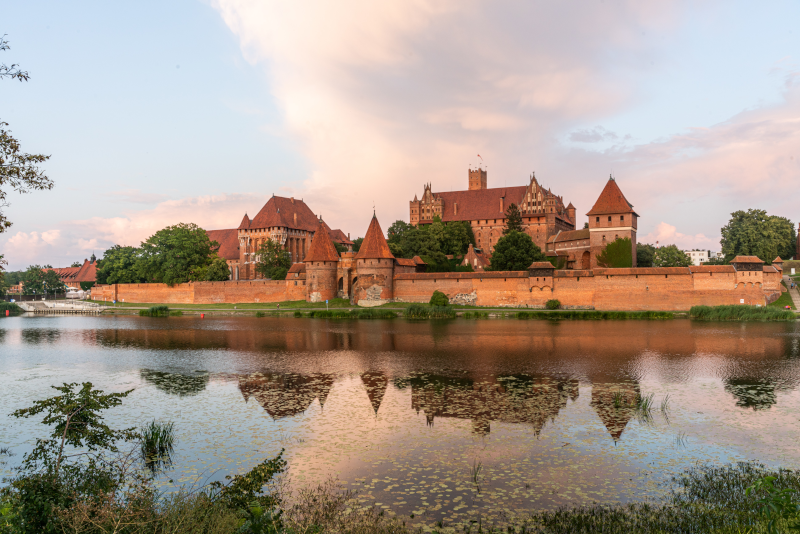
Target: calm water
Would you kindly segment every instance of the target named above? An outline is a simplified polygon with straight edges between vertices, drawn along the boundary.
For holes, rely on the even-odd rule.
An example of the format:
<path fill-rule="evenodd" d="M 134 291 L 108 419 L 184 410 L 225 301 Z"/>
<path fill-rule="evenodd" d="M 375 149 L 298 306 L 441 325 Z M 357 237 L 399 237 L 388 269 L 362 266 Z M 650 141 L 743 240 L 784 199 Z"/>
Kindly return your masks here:
<path fill-rule="evenodd" d="M 173 470 L 160 483 L 190 484 L 242 471 L 285 447 L 291 481 L 297 485 L 319 482 L 331 475 L 360 493 L 362 500 L 426 522 L 444 518 L 450 521 L 515 513 L 567 503 L 630 501 L 658 495 L 667 474 L 696 463 L 757 459 L 774 466 L 800 467 L 800 328 L 795 324 L 707 324 L 685 320 L 653 321 L 560 322 L 503 320 L 429 322 L 385 321 L 341 321 L 265 318 L 16 317 L 0 319 L 0 414 L 7 414 L 51 394 L 50 385 L 89 380 L 104 390 L 136 390 L 106 417 L 113 426 L 132 426 L 155 418 L 177 422 L 178 449 Z M 6 476 L 44 428 L 37 423 L 1 416 L 0 446 L 11 446 L 15 453 L 0 470 Z M 653 393 L 656 405 L 651 421 L 614 406 L 614 397 L 630 398 Z M 667 415 L 658 408 L 666 394 L 670 400 Z M 479 490 L 471 473 L 480 464 Z"/>

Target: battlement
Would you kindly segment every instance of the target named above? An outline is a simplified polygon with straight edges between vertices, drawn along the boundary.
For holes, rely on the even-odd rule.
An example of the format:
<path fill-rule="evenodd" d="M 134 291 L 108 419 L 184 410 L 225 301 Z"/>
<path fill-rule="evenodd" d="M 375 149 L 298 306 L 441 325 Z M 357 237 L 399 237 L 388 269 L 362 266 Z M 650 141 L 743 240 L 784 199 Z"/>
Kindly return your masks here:
<path fill-rule="evenodd" d="M 488 188 L 487 183 L 487 171 L 483 169 L 469 169 L 468 173 L 469 179 L 469 190 L 483 190 Z"/>

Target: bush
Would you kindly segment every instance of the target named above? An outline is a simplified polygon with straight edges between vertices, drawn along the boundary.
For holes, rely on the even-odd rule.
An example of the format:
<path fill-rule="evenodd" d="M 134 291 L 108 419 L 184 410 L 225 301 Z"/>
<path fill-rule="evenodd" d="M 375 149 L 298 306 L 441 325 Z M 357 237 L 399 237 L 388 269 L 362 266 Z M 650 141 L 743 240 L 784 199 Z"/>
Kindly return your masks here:
<path fill-rule="evenodd" d="M 297 318 L 301 318 L 303 317 L 303 313 L 301 311 L 297 310 L 295 311 L 294 312 L 294 317 Z"/>
<path fill-rule="evenodd" d="M 700 320 L 721 321 L 792 321 L 796 319 L 795 313 L 789 310 L 785 310 L 773 307 L 762 307 L 743 305 L 728 305 L 726 306 L 695 306 L 690 309 L 690 316 L 694 319 Z"/>
<path fill-rule="evenodd" d="M 180 310 L 175 310 L 173 311 L 169 311 L 169 316 L 176 317 L 183 316 L 183 312 Z"/>
<path fill-rule="evenodd" d="M 442 292 L 438 290 L 435 290 L 429 302 L 430 306 L 449 306 L 449 300 L 447 296 Z"/>
<path fill-rule="evenodd" d="M 405 313 L 405 318 L 416 319 L 447 319 L 456 317 L 455 309 L 449 306 L 437 306 L 429 307 L 417 304 L 414 304 L 406 308 Z"/>
<path fill-rule="evenodd" d="M 155 317 L 169 317 L 170 313 L 168 306 L 164 305 L 159 305 L 151 307 L 147 310 L 140 310 L 139 313 L 140 316 Z"/>
<path fill-rule="evenodd" d="M 262 318 L 266 316 L 265 312 L 261 311 L 257 311 L 255 315 L 258 318 Z M 299 312 L 295 312 L 296 315 Z"/>
<path fill-rule="evenodd" d="M 550 310 L 552 310 L 559 309 L 561 305 L 560 301 L 556 299 L 551 299 L 546 302 L 546 308 Z"/>
<path fill-rule="evenodd" d="M 605 320 L 638 319 L 645 319 L 649 320 L 662 319 L 673 319 L 675 315 L 671 312 L 657 311 L 629 312 L 625 311 L 572 310 L 562 311 L 553 311 L 535 310 L 533 311 L 520 311 L 515 314 L 516 319 L 552 319 Z"/>
<path fill-rule="evenodd" d="M 0 302 L 0 316 L 5 316 L 5 311 L 8 310 L 10 314 L 17 314 L 22 313 L 22 309 L 15 303 L 4 302 Z"/>
<path fill-rule="evenodd" d="M 362 309 L 360 310 L 315 310 L 308 312 L 307 317 L 314 318 L 345 319 L 389 319 L 396 318 L 397 314 L 393 311 L 380 309 Z M 295 312 L 295 317 L 301 317 L 303 313 Z"/>

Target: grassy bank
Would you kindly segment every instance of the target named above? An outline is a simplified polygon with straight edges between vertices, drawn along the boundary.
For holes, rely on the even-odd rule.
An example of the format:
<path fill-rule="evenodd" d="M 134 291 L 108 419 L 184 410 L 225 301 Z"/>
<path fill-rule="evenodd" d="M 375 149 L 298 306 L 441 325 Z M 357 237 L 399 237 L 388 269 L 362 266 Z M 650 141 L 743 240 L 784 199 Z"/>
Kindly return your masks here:
<path fill-rule="evenodd" d="M 795 310 L 794 303 L 788 291 L 782 293 L 780 297 L 774 302 L 769 304 L 768 306 L 773 308 L 784 309 L 788 306 L 790 306 L 790 309 Z"/>
<path fill-rule="evenodd" d="M 179 310 L 175 310 L 171 311 L 168 306 L 164 305 L 157 305 L 153 306 L 146 310 L 139 310 L 139 316 L 154 317 L 183 316 L 183 312 Z"/>
<path fill-rule="evenodd" d="M 19 314 L 24 312 L 16 303 L 11 303 L 2 301 L 0 304 L 0 316 L 5 316 L 7 310 L 10 315 L 14 315 Z"/>
<path fill-rule="evenodd" d="M 796 319 L 796 314 L 792 311 L 769 306 L 765 307 L 761 307 L 744 305 L 729 305 L 725 306 L 695 306 L 690 309 L 690 317 L 693 319 L 711 321 L 792 321 Z"/>
<path fill-rule="evenodd" d="M 317 310 L 304 313 L 298 310 L 294 312 L 294 317 L 298 318 L 302 317 L 315 318 L 348 319 L 392 319 L 397 317 L 397 313 L 389 310 L 375 309 L 370 308 L 366 309 L 340 310 Z"/>
<path fill-rule="evenodd" d="M 646 320 L 661 319 L 674 319 L 674 313 L 662 311 L 609 311 L 587 310 L 565 310 L 561 311 L 539 310 L 532 311 L 520 311 L 515 314 L 516 319 L 548 319 L 563 320 L 567 319 L 592 320 L 644 319 Z"/>

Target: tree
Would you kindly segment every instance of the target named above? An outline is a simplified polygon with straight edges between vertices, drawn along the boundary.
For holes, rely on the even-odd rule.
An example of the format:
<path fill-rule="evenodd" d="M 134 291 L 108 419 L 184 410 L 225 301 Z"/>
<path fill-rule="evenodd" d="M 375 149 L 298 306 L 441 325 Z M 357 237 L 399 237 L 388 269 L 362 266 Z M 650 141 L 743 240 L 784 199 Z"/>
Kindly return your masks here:
<path fill-rule="evenodd" d="M 607 244 L 605 248 L 596 256 L 599 267 L 612 268 L 628 268 L 632 267 L 632 244 L 630 238 L 616 238 L 615 240 Z"/>
<path fill-rule="evenodd" d="M 211 263 L 212 254 L 219 247 L 218 243 L 210 241 L 206 231 L 193 223 L 180 223 L 173 226 L 169 226 L 159 231 L 142 243 L 140 255 L 136 263 L 136 270 L 147 281 L 173 285 L 199 279 L 200 272 Z"/>
<path fill-rule="evenodd" d="M 692 263 L 690 257 L 687 255 L 675 245 L 669 245 L 656 248 L 653 261 L 653 267 L 689 267 Z"/>
<path fill-rule="evenodd" d="M 445 306 L 449 305 L 449 299 L 446 294 L 438 290 L 435 290 L 432 295 L 430 299 L 429 304 L 433 306 Z"/>
<path fill-rule="evenodd" d="M 101 284 L 140 283 L 147 281 L 136 268 L 136 264 L 139 258 L 140 249 L 130 246 L 125 246 L 115 245 L 104 252 L 102 259 L 97 261 L 96 278 L 96 283 Z"/>
<path fill-rule="evenodd" d="M 338 254 L 339 253 L 340 254 L 348 251 L 348 250 L 347 246 L 341 244 L 333 240 L 333 244 Z"/>
<path fill-rule="evenodd" d="M 530 265 L 535 261 L 547 261 L 545 256 L 537 245 L 532 240 L 530 236 L 525 233 L 516 231 L 512 231 L 498 240 L 495 246 L 490 265 L 492 271 L 518 271 L 527 270 Z"/>
<path fill-rule="evenodd" d="M 648 244 L 637 243 L 636 255 L 637 259 L 637 267 L 653 267 L 653 261 L 656 248 L 655 246 Z"/>
<path fill-rule="evenodd" d="M 41 266 L 37 265 L 31 265 L 24 273 L 22 281 L 24 285 L 24 294 L 43 294 L 45 289 L 44 280 L 45 273 Z"/>
<path fill-rule="evenodd" d="M 388 228 L 387 233 L 387 241 L 400 243 L 407 232 L 416 229 L 416 227 L 406 222 L 401 220 L 397 220 Z"/>
<path fill-rule="evenodd" d="M 57 293 L 66 291 L 66 286 L 54 270 L 46 269 L 44 273 L 43 283 L 45 292 L 48 293 Z"/>
<path fill-rule="evenodd" d="M 291 264 L 291 258 L 288 252 L 283 249 L 282 245 L 271 239 L 267 239 L 260 247 L 257 253 L 257 259 L 255 268 L 255 272 L 266 278 L 277 279 L 285 279 L 286 274 Z"/>
<path fill-rule="evenodd" d="M 84 264 L 80 263 L 82 262 L 76 261 L 71 264 L 72 269 L 73 268 L 78 268 L 82 266 Z"/>
<path fill-rule="evenodd" d="M 515 203 L 511 203 L 506 210 L 506 225 L 503 231 L 504 236 L 509 234 L 509 233 L 514 231 L 519 232 L 523 232 L 522 222 L 522 218 L 518 207 Z"/>
<path fill-rule="evenodd" d="M 358 252 L 362 243 L 364 238 L 360 237 L 353 240 L 353 250 L 354 252 Z"/>
<path fill-rule="evenodd" d="M 466 253 L 470 244 L 475 245 L 475 240 L 470 223 L 463 221 L 455 221 L 447 224 L 444 228 L 444 232 L 440 246 L 445 254 L 462 255 Z"/>
<path fill-rule="evenodd" d="M 230 270 L 225 259 L 217 256 L 212 261 L 206 270 L 203 279 L 207 281 L 225 281 L 230 280 L 231 276 Z"/>
<path fill-rule="evenodd" d="M 797 237 L 795 228 L 791 221 L 782 217 L 768 215 L 765 210 L 749 209 L 745 211 L 736 211 L 731 214 L 731 218 L 727 225 L 721 229 L 721 246 L 727 262 L 739 255 L 755 255 L 769 264 L 778 256 L 782 258 L 790 258 L 794 256 Z"/>
<path fill-rule="evenodd" d="M 6 189 L 10 188 L 19 193 L 26 193 L 36 190 L 51 190 L 54 184 L 38 166 L 48 160 L 51 156 L 30 154 L 21 151 L 20 142 L 11 135 L 11 131 L 6 129 L 9 124 L 0 120 L 0 208 L 8 206 L 6 199 L 7 194 Z M 0 64 L 0 79 L 5 78 L 16 79 L 22 82 L 29 79 L 28 73 L 19 69 L 18 65 L 14 64 L 10 65 Z M 6 231 L 12 224 L 0 210 L 0 233 Z M 0 51 L 8 50 L 9 46 L 4 37 L 0 37 Z"/>

